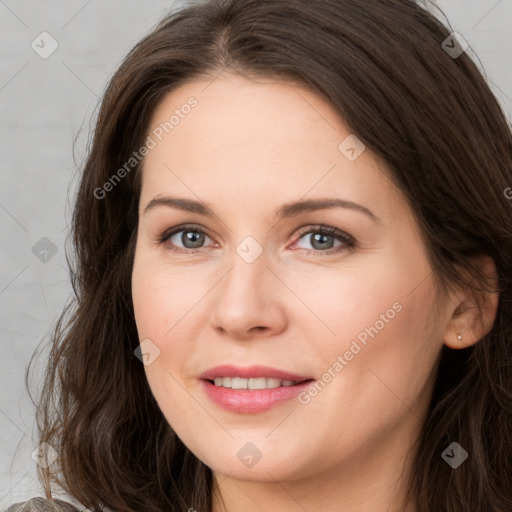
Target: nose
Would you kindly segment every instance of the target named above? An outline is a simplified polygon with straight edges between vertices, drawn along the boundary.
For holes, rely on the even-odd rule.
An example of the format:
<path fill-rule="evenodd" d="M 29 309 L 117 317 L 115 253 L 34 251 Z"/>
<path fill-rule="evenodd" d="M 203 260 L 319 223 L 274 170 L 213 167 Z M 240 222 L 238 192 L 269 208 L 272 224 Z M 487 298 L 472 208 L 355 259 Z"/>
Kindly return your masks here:
<path fill-rule="evenodd" d="M 283 285 L 268 265 L 268 261 L 264 252 L 254 261 L 249 263 L 236 253 L 233 256 L 231 269 L 227 273 L 215 287 L 214 302 L 211 318 L 213 328 L 234 338 L 240 340 L 252 339 L 256 337 L 266 337 L 278 334 L 285 329 L 287 320 L 283 301 L 285 290 Z"/>

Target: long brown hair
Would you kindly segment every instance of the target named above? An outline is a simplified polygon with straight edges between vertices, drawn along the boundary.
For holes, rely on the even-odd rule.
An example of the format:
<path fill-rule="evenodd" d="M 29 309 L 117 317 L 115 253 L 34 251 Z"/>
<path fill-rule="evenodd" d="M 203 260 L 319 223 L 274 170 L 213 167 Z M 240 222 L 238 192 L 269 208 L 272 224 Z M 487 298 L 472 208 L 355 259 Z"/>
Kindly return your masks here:
<path fill-rule="evenodd" d="M 133 354 L 139 343 L 131 298 L 131 274 L 137 228 L 140 187 L 140 163 L 127 172 L 104 193 L 97 193 L 145 142 L 152 112 L 167 92 L 195 78 L 214 77 L 223 69 L 247 75 L 280 78 L 302 84 L 327 99 L 365 145 L 389 164 L 392 179 L 410 205 L 420 227 L 435 278 L 444 290 L 451 286 L 472 287 L 479 280 L 471 256 L 489 254 L 496 264 L 500 297 L 497 315 L 491 332 L 470 348 L 456 351 L 443 347 L 429 412 L 417 448 L 409 494 L 423 512 L 510 512 L 512 508 L 512 238 L 512 202 L 506 192 L 512 185 L 512 135 L 504 113 L 468 52 L 456 57 L 441 46 L 452 31 L 412 0 L 230 0 L 202 2 L 171 13 L 147 36 L 132 49 L 111 80 L 102 101 L 76 199 L 72 229 L 74 253 L 70 261 L 75 296 L 60 317 L 52 335 L 51 352 L 37 416 L 41 442 L 47 442 L 60 453 L 58 463 L 38 472 L 48 497 L 55 482 L 88 508 L 98 510 L 104 505 L 117 512 L 212 511 L 212 473 L 177 437 L 161 412 L 149 388 L 141 362 Z M 440 455 L 455 440 L 469 453 L 469 458 L 454 471 Z"/>

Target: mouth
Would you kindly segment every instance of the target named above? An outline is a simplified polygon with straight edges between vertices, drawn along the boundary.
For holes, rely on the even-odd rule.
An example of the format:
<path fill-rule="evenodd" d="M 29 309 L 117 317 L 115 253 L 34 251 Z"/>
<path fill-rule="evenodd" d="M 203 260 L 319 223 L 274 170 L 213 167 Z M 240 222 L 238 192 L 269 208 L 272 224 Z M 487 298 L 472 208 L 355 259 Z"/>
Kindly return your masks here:
<path fill-rule="evenodd" d="M 222 409 L 231 413 L 242 414 L 255 414 L 264 412 L 287 403 L 290 407 L 293 403 L 300 407 L 298 400 L 292 400 L 306 390 L 316 380 L 310 379 L 290 384 L 275 379 L 279 382 L 269 382 L 276 387 L 244 388 L 229 387 L 222 385 L 216 385 L 215 380 L 200 380 L 202 390 L 205 394 L 214 404 Z M 231 385 L 233 385 L 233 380 L 235 380 L 235 386 L 245 384 L 231 378 Z M 258 382 L 252 385 L 263 385 Z M 241 379 L 250 381 L 252 379 Z M 256 381 L 260 381 L 259 377 Z"/>
<path fill-rule="evenodd" d="M 227 377 L 216 377 L 213 379 L 205 379 L 206 381 L 215 386 L 235 390 L 259 390 L 274 389 L 284 387 L 292 387 L 302 383 L 311 381 L 314 379 L 298 379 L 300 380 L 283 379 L 272 377 L 256 377 L 246 378 L 229 376 Z"/>
<path fill-rule="evenodd" d="M 211 401 L 222 409 L 240 414 L 259 413 L 287 402 L 290 404 L 292 399 L 305 390 L 315 379 L 309 376 L 300 375 L 283 370 L 260 365 L 255 365 L 248 367 L 242 367 L 226 364 L 209 369 L 198 376 L 202 390 Z"/>
<path fill-rule="evenodd" d="M 264 385 L 269 388 L 278 387 L 282 385 L 289 386 L 311 379 L 311 376 L 299 375 L 288 371 L 260 365 L 253 365 L 249 367 L 240 367 L 229 364 L 225 364 L 208 369 L 197 377 L 201 380 L 207 380 L 213 384 L 235 389 L 262 389 L 257 387 L 251 388 L 251 386 L 260 386 Z"/>

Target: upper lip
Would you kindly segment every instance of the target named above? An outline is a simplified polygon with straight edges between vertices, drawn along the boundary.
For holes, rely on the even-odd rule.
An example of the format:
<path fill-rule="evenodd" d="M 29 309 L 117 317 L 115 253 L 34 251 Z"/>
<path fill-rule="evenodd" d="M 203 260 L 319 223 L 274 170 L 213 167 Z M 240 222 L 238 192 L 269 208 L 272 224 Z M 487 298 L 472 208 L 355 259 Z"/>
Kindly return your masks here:
<path fill-rule="evenodd" d="M 229 377 L 252 378 L 275 378 L 283 380 L 289 380 L 301 382 L 312 379 L 312 377 L 298 375 L 282 370 L 260 365 L 255 365 L 247 367 L 238 367 L 227 364 L 211 368 L 199 375 L 199 379 L 204 380 L 213 380 L 217 377 Z"/>

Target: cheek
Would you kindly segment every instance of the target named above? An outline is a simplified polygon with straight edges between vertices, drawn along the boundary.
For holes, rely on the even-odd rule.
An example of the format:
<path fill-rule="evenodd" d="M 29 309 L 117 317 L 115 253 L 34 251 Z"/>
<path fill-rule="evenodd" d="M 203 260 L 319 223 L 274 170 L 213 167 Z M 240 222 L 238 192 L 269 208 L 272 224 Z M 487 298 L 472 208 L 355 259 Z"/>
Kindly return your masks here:
<path fill-rule="evenodd" d="M 181 385 L 177 381 L 194 377 L 187 366 L 187 362 L 191 360 L 198 350 L 196 342 L 199 330 L 203 328 L 205 321 L 204 315 L 200 318 L 201 312 L 200 301 L 205 298 L 208 291 L 213 285 L 213 278 L 185 267 L 173 267 L 161 261 L 155 261 L 150 254 L 140 253 L 135 261 L 132 276 L 132 291 L 135 320 L 140 341 L 148 339 L 157 347 L 158 356 L 152 364 L 145 366 L 146 376 L 157 401 L 165 401 L 172 396 L 175 403 L 180 403 L 182 397 L 185 408 L 191 397 L 183 394 Z M 169 408 L 162 402 L 164 412 Z"/>
<path fill-rule="evenodd" d="M 313 271 L 306 272 L 297 267 L 282 271 L 283 281 L 289 284 L 298 300 L 285 299 L 289 307 L 290 321 L 303 331 L 303 337 L 318 346 L 324 354 L 331 356 L 349 349 L 352 340 L 358 336 L 362 346 L 380 331 L 389 331 L 389 326 L 400 314 L 404 304 L 411 301 L 405 295 L 411 288 L 402 276 L 396 276 L 391 286 L 389 276 L 397 271 L 393 268 L 386 268 L 381 260 L 363 265 L 347 261 L 337 266 L 320 266 Z M 290 293 L 283 290 L 283 298 Z"/>
<path fill-rule="evenodd" d="M 150 340 L 157 348 L 152 348 L 158 354 L 151 363 L 144 366 L 147 380 L 153 395 L 169 424 L 175 425 L 190 407 L 190 396 L 183 388 L 182 382 L 183 363 L 189 359 L 194 350 L 192 329 L 198 324 L 193 317 L 193 306 L 198 300 L 198 290 L 184 277 L 185 273 L 179 276 L 176 269 L 166 269 L 151 261 L 151 258 L 140 255 L 135 261 L 132 276 L 132 293 L 135 319 L 140 340 Z M 180 343 L 174 342 L 178 333 L 181 339 L 189 339 L 190 343 Z"/>
<path fill-rule="evenodd" d="M 442 344 L 442 336 L 433 316 L 433 292 L 428 283 L 421 289 L 410 295 L 410 287 L 382 290 L 361 306 L 345 308 L 334 328 L 339 334 L 335 343 L 330 343 L 324 352 L 323 365 L 325 371 L 335 375 L 325 391 L 320 392 L 325 396 L 313 407 L 318 407 L 318 415 L 329 402 L 332 406 L 327 414 L 333 416 L 326 421 L 336 421 L 339 410 L 343 410 L 348 425 L 356 425 L 365 417 L 365 427 L 358 435 L 369 435 L 393 424 L 408 411 L 420 416 L 428 402 L 433 381 L 432 375 Z M 331 376 L 324 374 L 327 380 Z"/>
<path fill-rule="evenodd" d="M 195 307 L 199 300 L 204 297 L 210 287 L 208 277 L 204 272 L 200 273 L 184 266 L 180 267 L 168 265 L 161 261 L 155 261 L 151 258 L 142 255 L 135 262 L 132 277 L 132 292 L 135 317 L 139 335 L 149 337 L 153 336 L 157 339 L 166 339 L 175 327 L 181 329 L 193 321 Z"/>
<path fill-rule="evenodd" d="M 364 272 L 358 269 L 330 272 L 330 279 L 308 279 L 308 283 L 296 288 L 297 293 L 319 318 L 294 316 L 296 322 L 304 332 L 304 338 L 314 343 L 316 359 L 314 365 L 318 377 L 330 382 L 326 386 L 331 392 L 320 391 L 328 401 L 344 407 L 348 405 L 362 414 L 381 409 L 386 404 L 393 403 L 399 408 L 403 406 L 402 401 L 408 404 L 413 403 L 423 392 L 426 385 L 430 383 L 431 374 L 442 345 L 441 319 L 436 321 L 434 307 L 436 298 L 432 280 L 423 278 L 428 275 L 428 266 L 419 266 L 418 259 L 414 266 L 405 264 L 386 268 L 381 257 L 381 265 L 369 266 Z"/>

